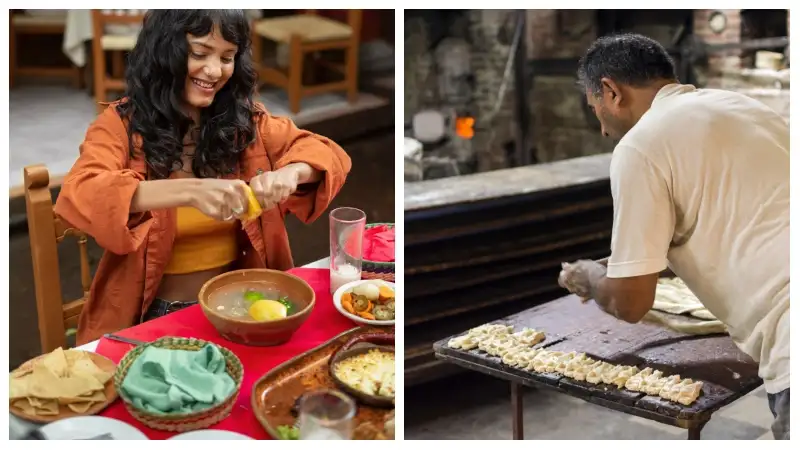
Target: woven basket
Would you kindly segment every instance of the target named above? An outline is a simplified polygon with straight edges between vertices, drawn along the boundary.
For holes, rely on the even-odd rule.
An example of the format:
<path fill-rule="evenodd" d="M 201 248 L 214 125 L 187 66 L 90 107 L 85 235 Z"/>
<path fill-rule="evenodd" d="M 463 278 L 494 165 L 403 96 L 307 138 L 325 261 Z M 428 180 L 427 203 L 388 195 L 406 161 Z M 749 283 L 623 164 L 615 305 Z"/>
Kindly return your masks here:
<path fill-rule="evenodd" d="M 149 344 L 140 346 L 128 352 L 119 363 L 114 380 L 116 389 L 123 401 L 128 412 L 136 419 L 150 428 L 172 432 L 183 432 L 207 428 L 223 420 L 230 414 L 239 394 L 243 378 L 243 367 L 238 357 L 229 350 L 217 345 L 226 360 L 226 371 L 235 381 L 235 389 L 222 403 L 205 410 L 191 413 L 158 415 L 136 408 L 121 388 L 125 376 L 135 360 L 148 346 L 178 350 L 199 350 L 207 344 L 216 345 L 210 342 L 193 338 L 165 337 Z"/>
<path fill-rule="evenodd" d="M 377 279 L 385 281 L 394 282 L 395 280 L 395 262 L 382 262 L 372 261 L 364 259 L 362 262 L 362 279 Z M 372 228 L 377 226 L 386 225 L 390 228 L 394 228 L 394 223 L 373 223 L 366 225 L 366 229 Z"/>

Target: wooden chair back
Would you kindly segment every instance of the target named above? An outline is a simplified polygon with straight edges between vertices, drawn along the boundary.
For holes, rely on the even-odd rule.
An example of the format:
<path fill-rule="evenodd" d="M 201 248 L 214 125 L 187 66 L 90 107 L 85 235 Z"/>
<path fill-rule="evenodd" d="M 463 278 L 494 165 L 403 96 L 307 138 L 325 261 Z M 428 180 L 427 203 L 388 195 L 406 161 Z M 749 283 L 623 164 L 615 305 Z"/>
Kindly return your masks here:
<path fill-rule="evenodd" d="M 359 9 L 348 9 L 347 12 L 347 20 L 346 22 L 353 31 L 356 39 L 360 41 L 360 35 L 362 26 L 363 16 L 363 10 Z M 304 14 L 311 15 L 320 15 L 319 10 L 313 9 L 308 9 L 300 11 Z"/>
<path fill-rule="evenodd" d="M 66 11 L 43 15 L 30 15 L 21 10 L 9 10 L 9 43 L 10 55 L 9 86 L 14 87 L 15 78 L 24 77 L 57 77 L 71 79 L 77 89 L 83 89 L 83 74 L 81 68 L 71 63 L 67 66 L 63 67 L 37 66 L 24 66 L 19 63 L 18 58 L 17 38 L 22 35 L 61 35 L 65 33 L 67 18 Z"/>
<path fill-rule="evenodd" d="M 92 279 L 87 247 L 88 235 L 70 226 L 55 214 L 49 186 L 50 176 L 44 164 L 24 167 L 24 180 L 28 230 L 31 250 L 39 331 L 42 353 L 48 353 L 58 348 L 67 346 L 66 331 L 71 328 L 76 328 L 80 314 L 88 297 Z M 68 235 L 77 238 L 80 255 L 81 279 L 83 297 L 65 303 L 61 289 L 58 250 L 58 246 Z"/>
<path fill-rule="evenodd" d="M 347 23 L 325 17 L 326 20 L 304 20 L 313 17 L 322 17 L 319 10 L 302 10 L 288 19 L 281 17 L 264 19 L 255 21 L 252 27 L 252 50 L 258 75 L 258 84 L 267 84 L 277 86 L 287 91 L 290 111 L 295 114 L 299 112 L 302 98 L 329 92 L 346 91 L 349 104 L 355 103 L 358 95 L 358 71 L 359 49 L 363 15 L 363 11 L 359 9 L 347 10 Z M 264 56 L 261 42 L 263 38 L 288 45 L 288 74 L 276 68 L 263 65 Z M 342 75 L 343 80 L 319 84 L 306 85 L 303 79 L 305 59 L 308 54 L 315 55 L 312 62 L 317 65 L 324 66 Z M 329 50 L 344 50 L 344 63 L 332 62 L 318 57 L 320 52 Z M 295 31 L 299 23 L 307 27 L 309 33 L 301 35 Z"/>
<path fill-rule="evenodd" d="M 144 10 L 92 10 L 92 24 L 93 28 L 92 51 L 95 98 L 98 114 L 102 112 L 106 107 L 99 103 L 107 101 L 107 92 L 115 90 L 120 91 L 125 89 L 124 72 L 124 56 L 126 51 L 132 50 L 136 40 L 135 36 L 112 36 L 107 33 L 108 27 L 119 26 L 129 26 L 142 25 L 144 18 Z M 110 52 L 112 68 L 110 77 L 106 70 L 106 51 Z"/>

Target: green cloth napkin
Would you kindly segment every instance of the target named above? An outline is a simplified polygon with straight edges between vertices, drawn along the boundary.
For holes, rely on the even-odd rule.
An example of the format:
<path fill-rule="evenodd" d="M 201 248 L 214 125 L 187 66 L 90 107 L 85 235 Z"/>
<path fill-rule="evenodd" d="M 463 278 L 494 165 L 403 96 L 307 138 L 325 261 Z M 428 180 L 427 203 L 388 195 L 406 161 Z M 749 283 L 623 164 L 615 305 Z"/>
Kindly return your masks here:
<path fill-rule="evenodd" d="M 225 358 L 215 345 L 207 345 L 201 349 L 195 351 L 166 349 L 149 346 L 134 361 L 122 383 L 121 389 L 137 408 L 156 414 L 190 413 L 207 409 L 220 403 L 235 390 L 235 382 L 227 372 Z"/>

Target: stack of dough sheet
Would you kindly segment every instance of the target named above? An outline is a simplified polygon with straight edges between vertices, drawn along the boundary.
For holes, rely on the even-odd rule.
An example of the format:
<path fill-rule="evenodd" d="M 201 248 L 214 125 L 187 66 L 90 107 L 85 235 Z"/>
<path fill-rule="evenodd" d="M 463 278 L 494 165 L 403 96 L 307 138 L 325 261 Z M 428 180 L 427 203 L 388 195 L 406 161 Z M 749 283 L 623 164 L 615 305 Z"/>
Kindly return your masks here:
<path fill-rule="evenodd" d="M 606 384 L 659 397 L 688 406 L 700 396 L 703 382 L 683 379 L 678 375 L 666 376 L 661 372 L 648 367 L 640 371 L 636 366 L 616 365 L 588 357 L 585 353 L 553 351 L 533 347 L 544 340 L 544 333 L 528 328 L 515 333 L 512 326 L 491 324 L 481 326 L 468 331 L 467 334 L 450 339 L 447 345 L 451 348 L 465 350 L 477 349 L 493 356 L 499 357 L 503 364 L 526 371 L 541 373 L 559 373 L 569 378 L 594 384 Z"/>
<path fill-rule="evenodd" d="M 715 318 L 690 290 L 680 278 L 661 278 L 658 282 L 654 304 L 650 313 L 645 316 L 644 320 L 659 323 L 680 332 L 696 335 L 703 335 L 723 333 L 727 331 L 723 323 Z"/>
<path fill-rule="evenodd" d="M 679 315 L 688 314 L 702 320 L 718 320 L 706 308 L 680 278 L 660 278 L 657 285 L 654 305 L 652 309 L 672 314 Z"/>

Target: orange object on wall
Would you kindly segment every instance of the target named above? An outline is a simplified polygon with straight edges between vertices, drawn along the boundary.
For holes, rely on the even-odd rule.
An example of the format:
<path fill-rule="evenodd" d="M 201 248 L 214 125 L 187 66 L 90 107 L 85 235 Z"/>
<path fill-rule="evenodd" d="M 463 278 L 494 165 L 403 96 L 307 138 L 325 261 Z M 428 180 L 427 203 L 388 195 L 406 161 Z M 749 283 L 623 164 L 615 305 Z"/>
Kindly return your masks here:
<path fill-rule="evenodd" d="M 458 117 L 455 122 L 456 134 L 460 137 L 464 139 L 472 139 L 474 136 L 474 129 L 475 119 L 472 117 Z"/>

